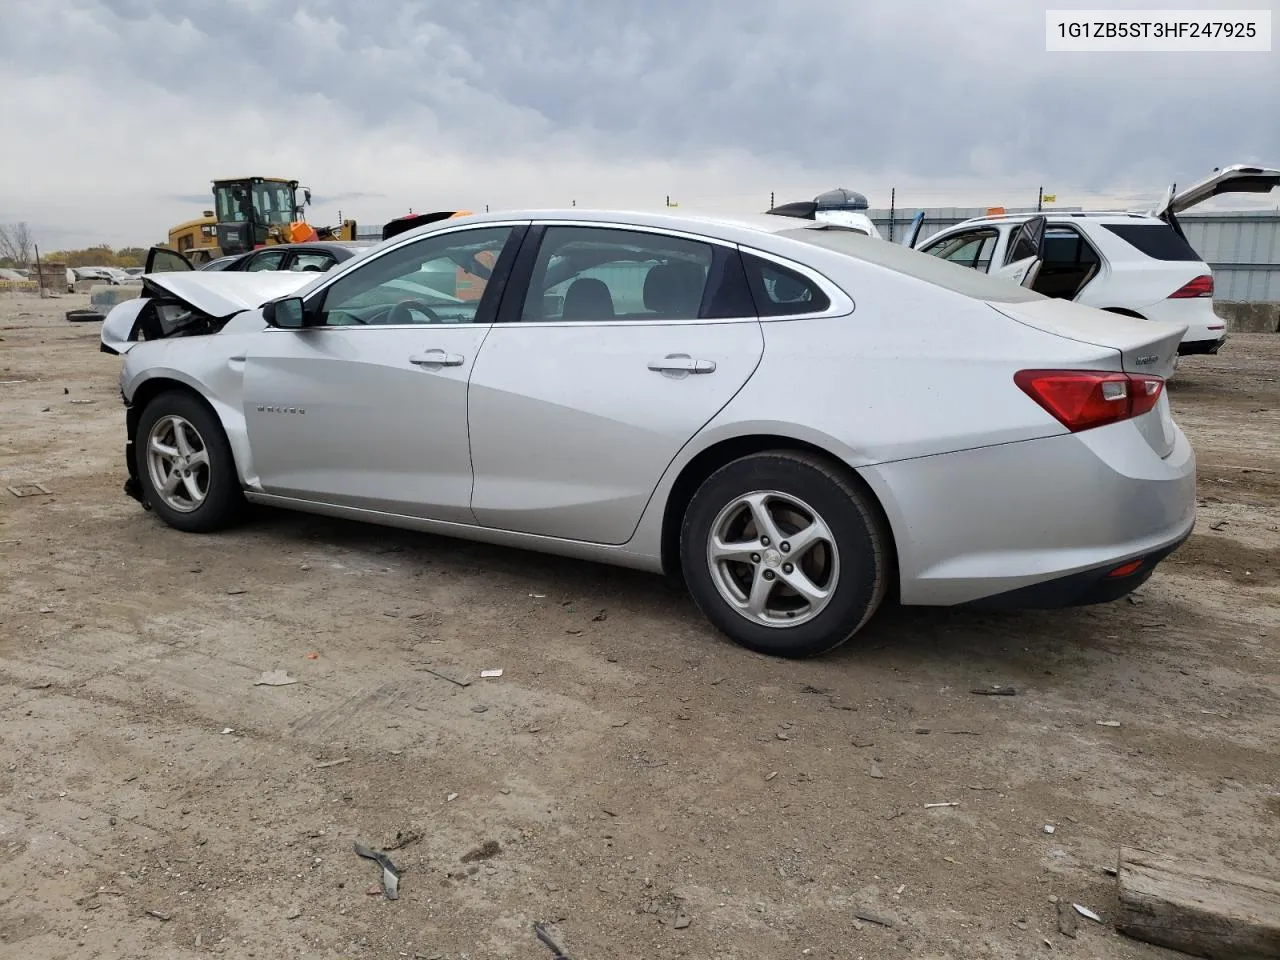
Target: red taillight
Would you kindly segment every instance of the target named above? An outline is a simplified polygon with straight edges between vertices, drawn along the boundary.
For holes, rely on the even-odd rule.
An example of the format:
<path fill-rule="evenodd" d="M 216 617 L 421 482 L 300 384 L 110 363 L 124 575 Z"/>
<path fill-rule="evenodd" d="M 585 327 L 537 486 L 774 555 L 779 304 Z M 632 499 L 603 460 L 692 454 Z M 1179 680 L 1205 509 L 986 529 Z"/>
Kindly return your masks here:
<path fill-rule="evenodd" d="M 1171 294 L 1168 298 L 1173 299 L 1193 298 L 1212 297 L 1214 292 L 1214 283 L 1212 275 L 1202 275 L 1192 280 Z"/>
<path fill-rule="evenodd" d="M 1093 371 L 1065 370 L 1023 370 L 1014 375 L 1015 384 L 1071 431 L 1076 432 L 1140 416 L 1154 408 L 1159 400 L 1165 380 L 1157 376 Z"/>

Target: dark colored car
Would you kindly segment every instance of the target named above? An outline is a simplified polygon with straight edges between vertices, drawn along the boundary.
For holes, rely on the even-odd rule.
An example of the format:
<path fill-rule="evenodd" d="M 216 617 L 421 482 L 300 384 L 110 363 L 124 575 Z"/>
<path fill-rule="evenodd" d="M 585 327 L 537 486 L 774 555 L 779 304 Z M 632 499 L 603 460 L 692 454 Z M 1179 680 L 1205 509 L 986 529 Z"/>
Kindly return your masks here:
<path fill-rule="evenodd" d="M 199 270 L 222 271 L 286 271 L 323 272 L 344 261 L 353 258 L 372 246 L 374 242 L 313 241 L 295 244 L 283 244 L 267 246 L 235 256 L 219 258 L 201 266 Z"/>

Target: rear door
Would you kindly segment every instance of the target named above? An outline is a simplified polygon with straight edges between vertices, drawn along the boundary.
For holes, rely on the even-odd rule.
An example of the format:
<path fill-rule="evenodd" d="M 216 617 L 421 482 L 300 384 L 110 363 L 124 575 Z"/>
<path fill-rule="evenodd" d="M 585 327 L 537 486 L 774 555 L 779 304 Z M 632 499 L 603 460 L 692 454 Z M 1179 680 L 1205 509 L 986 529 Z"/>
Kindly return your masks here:
<path fill-rule="evenodd" d="M 991 275 L 1031 288 L 1034 284 L 1045 255 L 1045 238 L 1047 222 L 1045 216 L 1035 216 L 1020 225 L 1009 238 L 1005 249 L 1004 265 L 990 271 Z"/>
<path fill-rule="evenodd" d="M 654 230 L 565 223 L 534 227 L 516 265 L 500 317 L 487 338 L 472 374 L 469 403 L 471 454 L 475 474 L 472 511 L 483 526 L 596 543 L 619 544 L 629 540 L 658 481 L 679 450 L 728 403 L 755 370 L 763 350 L 763 337 L 737 249 Z"/>

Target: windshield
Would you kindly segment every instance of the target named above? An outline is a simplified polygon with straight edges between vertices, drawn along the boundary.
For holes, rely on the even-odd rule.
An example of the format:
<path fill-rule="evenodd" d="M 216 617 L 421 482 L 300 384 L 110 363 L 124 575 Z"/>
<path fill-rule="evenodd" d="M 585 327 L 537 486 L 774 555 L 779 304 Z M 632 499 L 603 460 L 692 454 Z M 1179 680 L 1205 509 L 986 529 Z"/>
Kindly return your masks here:
<path fill-rule="evenodd" d="M 1010 303 L 1044 299 L 1042 295 L 1005 279 L 1000 279 L 901 245 L 865 236 L 846 230 L 807 229 L 781 230 L 778 235 L 812 244 L 898 272 L 966 296 L 986 301 Z"/>
<path fill-rule="evenodd" d="M 235 182 L 217 186 L 214 190 L 218 222 L 243 222 L 249 219 L 250 208 L 255 221 L 270 224 L 288 224 L 294 219 L 293 192 L 288 183 L 270 182 L 255 183 Z"/>

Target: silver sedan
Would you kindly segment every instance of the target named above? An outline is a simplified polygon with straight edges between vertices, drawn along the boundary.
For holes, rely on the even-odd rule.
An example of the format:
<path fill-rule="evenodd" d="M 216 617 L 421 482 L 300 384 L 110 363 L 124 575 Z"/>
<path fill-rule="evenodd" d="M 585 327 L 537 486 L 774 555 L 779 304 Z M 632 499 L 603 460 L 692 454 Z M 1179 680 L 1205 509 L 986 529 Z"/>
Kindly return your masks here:
<path fill-rule="evenodd" d="M 1184 327 L 1116 316 L 1030 292 L 1015 281 L 1036 271 L 1015 263 L 1011 283 L 825 223 L 767 216 L 736 220 L 574 210 L 460 217 L 416 228 L 322 275 L 157 273 L 146 276 L 142 298 L 117 305 L 103 326 L 103 350 L 125 354 L 120 384 L 127 409 L 127 490 L 174 528 L 203 533 L 237 522 L 247 501 L 636 567 L 681 577 L 704 614 L 733 641 L 770 654 L 805 657 L 832 649 L 857 632 L 887 596 L 905 604 L 1059 606 L 1113 600 L 1133 590 L 1192 531 L 1194 508 L 1194 454 L 1172 418 L 1164 388 Z"/>

